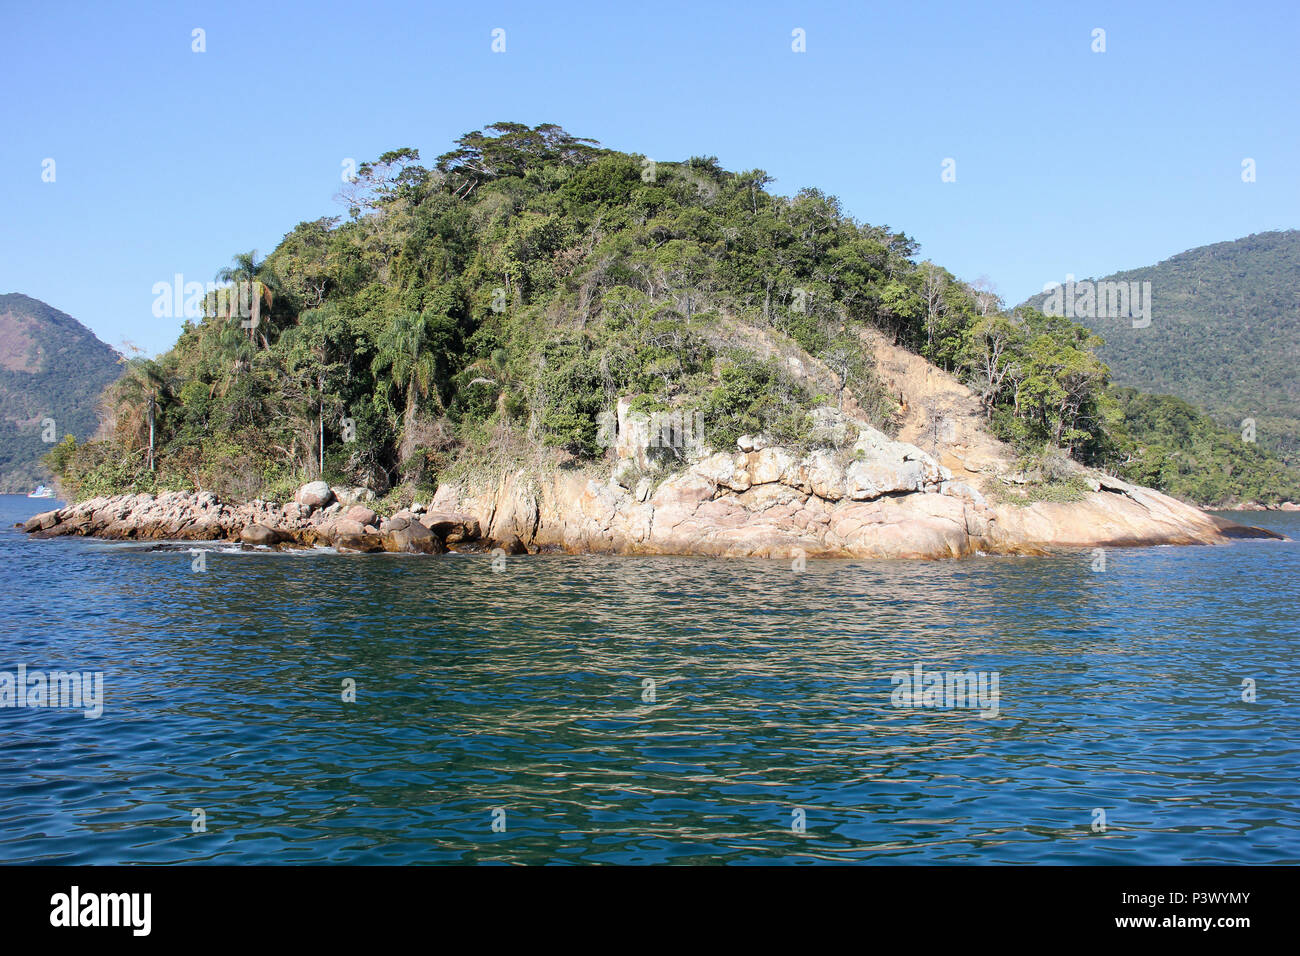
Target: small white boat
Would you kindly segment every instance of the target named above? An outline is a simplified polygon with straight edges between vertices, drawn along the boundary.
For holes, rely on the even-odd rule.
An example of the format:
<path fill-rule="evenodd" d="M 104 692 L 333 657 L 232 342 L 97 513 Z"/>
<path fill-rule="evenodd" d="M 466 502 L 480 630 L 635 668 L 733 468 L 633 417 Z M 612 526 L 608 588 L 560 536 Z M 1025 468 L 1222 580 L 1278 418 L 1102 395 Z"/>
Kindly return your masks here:
<path fill-rule="evenodd" d="M 29 498 L 53 498 L 55 495 L 54 491 L 43 485 L 38 485 L 36 489 L 27 496 Z"/>

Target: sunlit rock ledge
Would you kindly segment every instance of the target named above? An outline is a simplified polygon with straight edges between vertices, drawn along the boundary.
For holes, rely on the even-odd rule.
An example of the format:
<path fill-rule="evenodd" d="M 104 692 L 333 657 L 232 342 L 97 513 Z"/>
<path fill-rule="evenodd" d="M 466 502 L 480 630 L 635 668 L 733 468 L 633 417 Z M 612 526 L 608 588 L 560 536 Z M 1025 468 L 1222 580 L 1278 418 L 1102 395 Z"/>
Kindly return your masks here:
<path fill-rule="evenodd" d="M 754 436 L 742 436 L 734 453 L 704 450 L 666 477 L 643 473 L 645 443 L 620 444 L 616 462 L 602 474 L 558 467 L 483 475 L 442 485 L 431 502 L 381 517 L 362 499 L 366 492 L 310 482 L 286 505 L 263 501 L 227 505 L 208 492 L 127 495 L 89 500 L 33 517 L 22 526 L 34 536 L 81 535 L 116 539 L 223 540 L 268 547 L 333 547 L 340 551 L 439 554 L 449 550 L 503 549 L 510 553 L 545 551 L 781 558 L 951 558 L 978 553 L 1030 554 L 1070 548 L 1175 544 L 1219 544 L 1238 537 L 1283 537 L 1218 518 L 1163 494 L 1087 471 L 1088 493 L 1078 502 L 994 503 L 918 447 L 891 439 L 865 423 L 849 419 L 857 440 L 838 449 L 801 453 Z"/>

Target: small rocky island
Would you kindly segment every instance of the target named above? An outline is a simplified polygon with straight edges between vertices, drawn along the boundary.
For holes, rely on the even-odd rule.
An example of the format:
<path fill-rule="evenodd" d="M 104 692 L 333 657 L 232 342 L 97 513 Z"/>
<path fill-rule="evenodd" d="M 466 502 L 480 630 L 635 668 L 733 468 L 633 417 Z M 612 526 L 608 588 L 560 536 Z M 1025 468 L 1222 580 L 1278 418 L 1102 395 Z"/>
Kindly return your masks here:
<path fill-rule="evenodd" d="M 1282 461 L 1191 408 L 1116 391 L 1098 354 L 1102 338 L 1062 315 L 1008 303 L 920 256 L 907 234 L 856 220 L 820 189 L 775 195 L 763 170 L 730 171 L 703 157 L 656 163 L 648 180 L 643 156 L 607 149 L 555 126 L 500 123 L 462 135 L 430 168 L 412 148 L 391 151 L 359 167 L 348 218 L 300 222 L 265 259 L 237 253 L 164 355 L 134 358 L 101 397 L 102 426 L 84 443 L 67 434 L 45 461 L 78 504 L 31 519 L 31 534 L 162 540 L 224 540 L 259 547 L 426 553 L 474 549 L 757 557 L 940 558 L 1128 545 L 1217 544 L 1239 535 L 1274 536 L 1210 516 L 1190 503 L 1294 502 L 1300 480 Z"/>

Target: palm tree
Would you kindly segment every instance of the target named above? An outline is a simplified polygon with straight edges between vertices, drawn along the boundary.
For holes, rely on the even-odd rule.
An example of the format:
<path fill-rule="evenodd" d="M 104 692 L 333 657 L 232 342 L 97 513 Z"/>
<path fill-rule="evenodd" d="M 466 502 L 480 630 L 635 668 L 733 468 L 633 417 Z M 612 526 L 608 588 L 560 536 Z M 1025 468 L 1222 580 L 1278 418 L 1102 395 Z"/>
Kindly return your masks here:
<path fill-rule="evenodd" d="M 258 277 L 264 263 L 258 259 L 258 250 L 250 250 L 249 252 L 236 254 L 232 259 L 232 265 L 219 270 L 216 276 L 218 282 L 252 281 Z"/>
<path fill-rule="evenodd" d="M 409 312 L 398 315 L 376 339 L 376 353 L 371 370 L 378 376 L 386 375 L 394 387 L 405 394 L 404 433 L 409 434 L 415 419 L 417 398 L 433 396 L 440 413 L 443 409 L 436 387 L 437 359 L 429 345 L 429 329 L 424 315 Z"/>
<path fill-rule="evenodd" d="M 142 404 L 145 408 L 148 430 L 148 461 L 150 472 L 156 469 L 155 453 L 156 441 L 156 411 L 159 399 L 167 387 L 166 373 L 157 362 L 144 356 L 121 359 L 126 371 L 115 387 L 112 401 L 120 421 L 123 411 L 136 411 Z"/>
<path fill-rule="evenodd" d="M 236 314 L 236 301 L 241 300 L 249 304 L 251 316 L 240 316 L 252 320 L 243 326 L 248 330 L 248 339 L 255 343 L 258 329 L 261 324 L 263 302 L 269 312 L 274 296 L 273 290 L 278 284 L 273 273 L 267 266 L 265 260 L 259 260 L 257 250 L 236 254 L 232 259 L 232 265 L 219 270 L 215 278 L 217 282 L 234 284 L 235 291 L 227 298 L 227 315 L 232 319 Z M 269 349 L 269 338 L 262 331 L 261 336 L 264 349 Z"/>

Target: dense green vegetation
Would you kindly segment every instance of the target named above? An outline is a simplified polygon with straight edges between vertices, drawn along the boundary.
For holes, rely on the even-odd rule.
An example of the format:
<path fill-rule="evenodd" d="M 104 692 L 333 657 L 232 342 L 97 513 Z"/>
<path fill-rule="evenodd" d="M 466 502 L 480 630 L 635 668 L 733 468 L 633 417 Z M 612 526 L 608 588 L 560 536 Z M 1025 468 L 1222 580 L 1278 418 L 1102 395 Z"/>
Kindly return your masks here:
<path fill-rule="evenodd" d="M 1123 414 L 1125 461 L 1122 474 L 1140 484 L 1163 489 L 1181 498 L 1207 504 L 1226 504 L 1249 501 L 1275 503 L 1288 500 L 1300 501 L 1300 474 L 1257 445 L 1243 442 L 1240 432 L 1217 424 L 1208 416 L 1180 398 L 1145 394 L 1131 388 L 1117 388 L 1114 393 Z"/>
<path fill-rule="evenodd" d="M 1105 279 L 1151 283 L 1152 312 L 1150 326 L 1134 329 L 1131 322 L 1113 318 L 1079 318 L 1107 340 L 1099 352 L 1119 384 L 1177 396 L 1209 411 L 1218 422 L 1236 431 L 1247 417 L 1256 421 L 1257 442 L 1265 448 L 1275 451 L 1290 465 L 1300 465 L 1300 376 L 1295 373 L 1300 354 L 1300 230 L 1259 234 L 1189 250 L 1153 266 L 1122 272 Z M 1029 301 L 1041 307 L 1041 295 Z"/>
<path fill-rule="evenodd" d="M 916 257 L 917 245 L 902 233 L 853 221 L 834 198 L 809 188 L 787 198 L 771 194 L 764 171 L 727 172 L 711 157 L 659 164 L 571 136 L 557 127 L 502 123 L 462 137 L 428 169 L 413 149 L 395 150 L 364 166 L 342 195 L 348 214 L 299 224 L 266 259 L 243 253 L 219 277 L 257 289 L 258 322 L 240 321 L 213 295 L 205 319 L 187 324 L 175 347 L 156 361 L 137 361 L 104 398 L 116 426 L 110 441 L 60 447 L 50 461 L 80 495 L 128 488 L 205 487 L 227 495 L 281 497 L 306 478 L 424 491 L 468 463 L 519 464 L 543 448 L 577 466 L 602 455 L 598 418 L 627 395 L 642 409 L 698 414 L 714 447 L 729 448 L 739 434 L 763 430 L 793 444 L 807 444 L 810 410 L 850 395 L 876 423 L 888 429 L 896 407 L 879 386 L 859 332 L 870 325 L 971 383 L 984 400 L 990 426 L 1029 457 L 1061 452 L 1103 467 L 1132 459 L 1105 367 L 1092 352 L 1100 341 L 1083 327 L 1027 309 L 1008 314 L 997 300 Z M 815 356 L 824 375 L 796 376 L 775 354 L 783 342 Z"/>
<path fill-rule="evenodd" d="M 97 428 L 96 402 L 101 391 L 122 372 L 117 354 L 73 318 L 41 301 L 19 294 L 0 295 L 0 493 L 27 493 L 38 483 L 48 483 L 52 477 L 40 459 L 52 448 L 43 438 L 50 432 L 42 423 L 52 419 L 54 439 L 70 434 L 86 440 Z"/>

